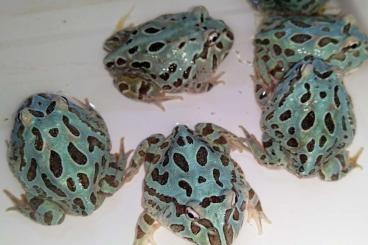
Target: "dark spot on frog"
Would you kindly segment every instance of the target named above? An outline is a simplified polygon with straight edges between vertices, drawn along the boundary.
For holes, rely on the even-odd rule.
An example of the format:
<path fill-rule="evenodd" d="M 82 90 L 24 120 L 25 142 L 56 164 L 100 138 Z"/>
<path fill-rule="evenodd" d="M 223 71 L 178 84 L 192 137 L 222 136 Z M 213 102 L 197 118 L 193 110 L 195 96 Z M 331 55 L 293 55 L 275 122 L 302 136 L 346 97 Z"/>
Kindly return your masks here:
<path fill-rule="evenodd" d="M 291 49 L 286 48 L 284 51 L 285 55 L 289 57 L 295 55 L 295 52 Z"/>
<path fill-rule="evenodd" d="M 193 139 L 189 136 L 186 136 L 187 141 L 190 145 L 191 144 L 193 143 Z"/>
<path fill-rule="evenodd" d="M 199 176 L 198 179 L 198 183 L 202 183 L 206 182 L 206 178 L 202 176 Z"/>
<path fill-rule="evenodd" d="M 43 112 L 31 109 L 28 109 L 28 111 L 35 117 L 39 117 L 37 118 L 41 117 L 44 117 L 44 113 Z"/>
<path fill-rule="evenodd" d="M 96 146 L 103 151 L 104 149 L 105 151 L 105 145 L 99 140 L 95 137 L 93 136 L 88 136 L 87 139 L 89 147 L 90 148 L 88 148 L 90 152 L 93 152 L 95 147 Z"/>
<path fill-rule="evenodd" d="M 99 164 L 97 163 L 95 163 L 95 169 L 93 181 L 94 185 L 96 183 L 99 173 Z"/>
<path fill-rule="evenodd" d="M 339 41 L 333 38 L 328 37 L 325 37 L 321 38 L 318 42 L 318 46 L 322 48 L 329 44 L 331 44 L 335 45 L 339 43 Z"/>
<path fill-rule="evenodd" d="M 59 132 L 58 128 L 53 128 L 49 130 L 49 134 L 53 137 L 57 137 Z"/>
<path fill-rule="evenodd" d="M 35 137 L 34 146 L 37 151 L 41 151 L 43 147 L 43 141 L 41 133 L 37 128 L 33 127 L 32 129 L 32 133 Z"/>
<path fill-rule="evenodd" d="M 169 173 L 165 171 L 161 176 L 159 173 L 159 171 L 156 167 L 151 173 L 151 177 L 153 181 L 157 182 L 161 185 L 166 185 L 169 177 Z"/>
<path fill-rule="evenodd" d="M 201 146 L 197 152 L 196 155 L 196 159 L 199 165 L 204 166 L 207 164 L 207 160 L 208 152 L 205 147 Z"/>
<path fill-rule="evenodd" d="M 201 230 L 200 226 L 199 226 L 193 222 L 191 222 L 191 230 L 194 235 L 197 235 Z"/>
<path fill-rule="evenodd" d="M 176 81 L 172 84 L 176 87 L 180 87 L 181 86 L 183 82 L 182 79 L 178 78 L 177 81 Z"/>
<path fill-rule="evenodd" d="M 160 73 L 160 78 L 164 80 L 165 81 L 167 81 L 169 79 L 170 75 L 170 74 L 166 72 L 161 74 Z M 167 85 L 166 85 L 164 86 L 169 86 Z M 170 88 L 171 90 L 171 87 Z"/>
<path fill-rule="evenodd" d="M 49 166 L 51 171 L 56 178 L 57 178 L 61 176 L 63 171 L 62 160 L 59 154 L 56 152 L 52 150 L 50 151 L 49 162 Z"/>
<path fill-rule="evenodd" d="M 160 31 L 160 29 L 153 27 L 148 27 L 150 28 L 146 28 L 144 31 L 145 33 L 150 34 L 154 34 Z"/>
<path fill-rule="evenodd" d="M 325 116 L 324 121 L 327 128 L 331 135 L 332 133 L 333 135 L 335 128 L 335 124 L 333 120 L 330 112 L 328 112 Z"/>
<path fill-rule="evenodd" d="M 192 192 L 192 188 L 189 183 L 184 180 L 180 180 L 178 183 L 179 187 L 185 190 L 186 192 L 186 196 L 189 197 L 191 196 Z"/>
<path fill-rule="evenodd" d="M 75 183 L 72 178 L 69 177 L 66 181 L 67 182 L 67 186 L 70 191 L 75 192 L 76 188 Z"/>
<path fill-rule="evenodd" d="M 77 176 L 79 179 L 79 181 L 84 189 L 87 189 L 89 185 L 89 180 L 87 175 L 83 173 L 78 173 Z"/>
<path fill-rule="evenodd" d="M 97 199 L 93 191 L 90 196 L 90 200 L 93 205 L 96 205 Z"/>
<path fill-rule="evenodd" d="M 173 232 L 177 233 L 181 232 L 185 230 L 185 227 L 183 225 L 179 224 L 172 224 L 171 223 L 170 228 Z"/>
<path fill-rule="evenodd" d="M 320 93 L 320 98 L 324 99 L 327 95 L 327 93 L 323 91 L 321 92 Z"/>
<path fill-rule="evenodd" d="M 185 143 L 182 136 L 179 136 L 177 140 L 177 144 L 180 146 L 184 146 L 185 144 Z"/>
<path fill-rule="evenodd" d="M 339 88 L 340 87 L 336 86 L 334 88 L 334 102 L 337 108 L 339 108 L 341 103 L 340 104 L 340 100 L 338 94 Z"/>
<path fill-rule="evenodd" d="M 33 158 L 32 157 L 30 164 L 30 166 L 27 173 L 27 180 L 29 181 L 33 181 L 35 178 L 37 173 L 36 169 L 37 171 L 37 161 Z"/>
<path fill-rule="evenodd" d="M 289 119 L 290 119 L 292 114 L 290 110 L 288 110 L 284 112 L 279 116 L 281 117 L 279 117 L 281 121 L 285 121 Z"/>
<path fill-rule="evenodd" d="M 138 46 L 135 46 L 133 47 L 128 50 L 129 54 L 133 54 L 137 52 L 138 50 Z"/>
<path fill-rule="evenodd" d="M 190 65 L 183 73 L 183 77 L 184 79 L 188 79 L 192 68 Z"/>
<path fill-rule="evenodd" d="M 46 110 L 46 113 L 47 115 L 53 112 L 55 108 L 56 104 L 56 102 L 54 101 L 50 103 Z"/>
<path fill-rule="evenodd" d="M 78 149 L 74 144 L 70 142 L 67 149 L 70 156 L 73 160 L 75 162 L 80 165 L 85 165 L 87 162 L 87 157 L 80 151 Z"/>
<path fill-rule="evenodd" d="M 161 42 L 154 42 L 156 43 L 152 43 L 148 48 L 149 51 L 152 52 L 157 52 L 161 50 L 165 45 L 165 43 Z"/>
<path fill-rule="evenodd" d="M 313 138 L 309 143 L 308 141 L 307 148 L 308 152 L 313 152 L 315 145 L 315 141 Z"/>
<path fill-rule="evenodd" d="M 177 64 L 173 63 L 171 64 L 170 64 L 168 69 L 170 73 L 174 73 L 175 72 L 177 68 Z"/>
<path fill-rule="evenodd" d="M 302 129 L 307 130 L 313 127 L 315 120 L 315 113 L 312 111 L 310 111 L 304 118 L 301 123 L 301 125 Z"/>
<path fill-rule="evenodd" d="M 136 62 L 132 62 L 131 65 L 133 68 L 137 68 L 150 69 L 151 65 L 150 63 L 146 61 L 140 62 L 134 61 Z"/>
<path fill-rule="evenodd" d="M 276 38 L 280 39 L 281 38 L 284 36 L 285 36 L 286 32 L 282 31 L 277 31 L 279 32 L 275 32 L 275 34 L 274 34 Z"/>
<path fill-rule="evenodd" d="M 65 126 L 66 126 L 70 133 L 77 137 L 80 136 L 80 133 L 76 127 L 71 124 L 69 118 L 65 116 L 63 116 L 62 119 L 63 122 Z"/>
<path fill-rule="evenodd" d="M 298 142 L 295 138 L 291 138 L 287 141 L 287 145 L 291 147 L 298 147 L 299 146 Z"/>
<path fill-rule="evenodd" d="M 182 171 L 187 172 L 189 171 L 189 167 L 188 163 L 183 155 L 179 153 L 174 153 L 173 156 L 174 163 L 179 167 Z"/>
<path fill-rule="evenodd" d="M 276 44 L 273 45 L 273 49 L 274 51 L 276 56 L 280 55 L 282 52 L 282 50 L 280 46 Z"/>
<path fill-rule="evenodd" d="M 53 216 L 52 211 L 48 211 L 44 213 L 44 221 L 47 225 L 51 225 L 52 224 Z"/>
<path fill-rule="evenodd" d="M 294 42 L 298 44 L 301 44 L 306 42 L 312 38 L 312 36 L 307 34 L 296 34 L 292 36 L 291 39 Z"/>
<path fill-rule="evenodd" d="M 213 169 L 213 176 L 216 182 L 216 184 L 220 186 L 221 187 L 223 187 L 223 184 L 220 180 L 220 173 L 219 169 L 215 169 L 217 168 Z"/>
<path fill-rule="evenodd" d="M 85 210 L 85 206 L 83 202 L 80 198 L 75 198 L 73 201 L 74 204 L 82 210 Z"/>
<path fill-rule="evenodd" d="M 42 173 L 41 176 L 42 179 L 47 188 L 54 192 L 56 194 L 61 197 L 66 197 L 66 194 L 55 186 L 50 180 L 47 176 L 46 174 Z"/>
<path fill-rule="evenodd" d="M 116 59 L 115 64 L 119 67 L 124 65 L 125 63 L 126 65 L 126 60 L 124 60 L 124 59 L 120 57 Z M 110 63 L 105 64 L 107 65 Z"/>

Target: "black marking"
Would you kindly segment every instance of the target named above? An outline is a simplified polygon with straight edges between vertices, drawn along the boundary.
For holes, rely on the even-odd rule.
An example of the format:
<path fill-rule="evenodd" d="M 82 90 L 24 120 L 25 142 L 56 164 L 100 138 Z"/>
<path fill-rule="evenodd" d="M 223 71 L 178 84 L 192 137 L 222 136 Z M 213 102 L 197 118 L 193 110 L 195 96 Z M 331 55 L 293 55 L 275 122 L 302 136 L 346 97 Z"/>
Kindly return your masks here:
<path fill-rule="evenodd" d="M 302 121 L 301 125 L 304 130 L 307 130 L 313 127 L 315 120 L 315 113 L 312 111 L 310 112 L 306 115 Z"/>
<path fill-rule="evenodd" d="M 61 197 L 66 197 L 66 194 L 55 186 L 48 178 L 46 174 L 42 173 L 41 176 L 42 179 L 47 188 L 54 192 L 56 194 Z"/>
<path fill-rule="evenodd" d="M 180 187 L 186 191 L 187 198 L 188 197 L 190 197 L 192 193 L 192 188 L 189 183 L 183 180 L 180 180 L 178 183 L 179 187 Z"/>
<path fill-rule="evenodd" d="M 35 179 L 37 172 L 37 162 L 33 157 L 31 160 L 30 166 L 27 173 L 27 180 L 29 181 L 33 181 Z"/>
<path fill-rule="evenodd" d="M 292 36 L 291 39 L 292 41 L 296 43 L 301 44 L 306 42 L 312 38 L 312 36 L 307 34 L 296 34 Z"/>
<path fill-rule="evenodd" d="M 44 113 L 43 112 L 31 109 L 28 109 L 29 112 L 35 117 L 44 117 Z"/>
<path fill-rule="evenodd" d="M 129 54 L 133 54 L 137 52 L 138 50 L 138 46 L 135 46 L 133 47 L 128 50 Z"/>
<path fill-rule="evenodd" d="M 63 167 L 62 160 L 59 154 L 56 152 L 52 150 L 50 151 L 49 162 L 49 166 L 51 171 L 56 178 L 60 177 L 61 176 L 63 171 Z"/>
<path fill-rule="evenodd" d="M 53 137 L 57 137 L 59 132 L 58 128 L 53 128 L 49 130 L 49 134 Z"/>
<path fill-rule="evenodd" d="M 205 147 L 201 146 L 197 152 L 196 155 L 196 159 L 199 165 L 200 164 L 201 166 L 205 166 L 207 164 L 207 160 L 208 152 Z"/>
<path fill-rule="evenodd" d="M 89 147 L 89 152 L 93 152 L 95 147 L 96 146 L 103 151 L 104 149 L 105 151 L 105 145 L 95 137 L 93 136 L 88 136 L 87 139 Z"/>
<path fill-rule="evenodd" d="M 182 171 L 187 172 L 189 171 L 189 167 L 188 162 L 187 162 L 185 157 L 182 154 L 178 153 L 174 153 L 173 158 L 174 162 Z"/>
<path fill-rule="evenodd" d="M 166 185 L 169 177 L 169 173 L 165 171 L 161 176 L 159 173 L 159 171 L 156 167 L 151 173 L 152 180 L 159 183 L 161 185 Z"/>
<path fill-rule="evenodd" d="M 67 182 L 67 186 L 70 191 L 75 192 L 76 188 L 74 180 L 71 178 L 69 178 L 65 181 Z"/>
<path fill-rule="evenodd" d="M 150 34 L 154 34 L 160 31 L 161 30 L 154 27 L 150 27 L 148 28 L 147 28 L 143 31 L 146 33 Z"/>
<path fill-rule="evenodd" d="M 331 135 L 332 133 L 333 135 L 333 133 L 335 129 L 335 124 L 331 115 L 331 113 L 327 113 L 324 119 L 325 124 L 327 128 Z"/>
<path fill-rule="evenodd" d="M 213 176 L 216 182 L 216 184 L 220 186 L 221 187 L 223 187 L 223 184 L 220 180 L 220 171 L 217 169 L 213 169 Z"/>
<path fill-rule="evenodd" d="M 161 42 L 154 42 L 156 43 L 152 43 L 149 47 L 148 50 L 151 52 L 157 52 L 161 50 L 165 45 L 165 43 Z"/>
<path fill-rule="evenodd" d="M 70 142 L 67 149 L 70 156 L 73 160 L 75 162 L 80 165 L 85 165 L 87 162 L 87 157 L 80 151 L 79 150 L 74 144 Z"/>
<path fill-rule="evenodd" d="M 70 125 L 70 121 L 68 117 L 64 116 L 63 116 L 62 120 L 65 126 L 66 126 L 70 133 L 77 137 L 80 136 L 80 133 L 76 127 L 74 127 L 71 123 Z"/>
<path fill-rule="evenodd" d="M 284 112 L 279 116 L 281 117 L 279 117 L 281 121 L 285 121 L 291 118 L 291 114 L 292 115 L 290 110 L 288 110 Z"/>
<path fill-rule="evenodd" d="M 37 128 L 33 127 L 32 129 L 32 133 L 35 137 L 34 146 L 37 151 L 41 151 L 43 147 L 43 141 L 41 133 Z"/>
<path fill-rule="evenodd" d="M 46 113 L 47 115 L 53 112 L 55 108 L 56 104 L 56 102 L 54 101 L 50 103 L 46 110 Z"/>
<path fill-rule="evenodd" d="M 79 179 L 79 181 L 84 189 L 87 189 L 89 186 L 89 179 L 87 175 L 83 173 L 78 173 L 77 176 Z"/>

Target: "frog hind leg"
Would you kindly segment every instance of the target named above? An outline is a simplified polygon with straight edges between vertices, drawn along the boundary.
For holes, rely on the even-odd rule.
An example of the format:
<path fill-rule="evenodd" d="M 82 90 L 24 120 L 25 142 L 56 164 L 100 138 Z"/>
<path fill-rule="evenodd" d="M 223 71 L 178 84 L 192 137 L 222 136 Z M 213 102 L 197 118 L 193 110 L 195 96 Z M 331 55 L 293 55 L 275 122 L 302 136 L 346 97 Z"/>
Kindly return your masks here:
<path fill-rule="evenodd" d="M 277 142 L 273 141 L 271 137 L 264 133 L 262 137 L 262 144 L 256 139 L 254 135 L 250 134 L 243 126 L 240 126 L 245 135 L 245 138 L 243 138 L 248 148 L 253 155 L 256 159 L 259 164 L 264 166 L 273 168 L 282 166 L 286 163 L 282 160 L 283 153 L 280 146 Z"/>
<path fill-rule="evenodd" d="M 195 127 L 195 129 L 196 133 L 205 138 L 208 142 L 217 147 L 221 151 L 227 154 L 229 153 L 233 150 L 237 150 L 241 152 L 244 150 L 248 150 L 248 149 L 244 143 L 242 142 L 243 140 L 239 137 L 225 129 L 217 125 L 210 123 L 198 123 Z"/>
<path fill-rule="evenodd" d="M 111 195 L 121 188 L 120 187 L 124 184 L 124 177 L 126 170 L 127 160 L 129 156 L 132 151 L 125 152 L 124 141 L 122 137 L 120 143 L 120 148 L 119 153 L 117 153 L 111 157 L 111 161 L 107 163 L 106 162 L 107 166 L 103 173 L 103 177 L 100 182 L 100 191 L 105 194 L 110 195 Z"/>
<path fill-rule="evenodd" d="M 137 223 L 136 228 L 136 232 L 134 241 L 133 245 L 156 245 L 155 241 L 153 239 L 153 235 L 156 230 L 160 227 L 160 224 L 153 218 L 148 214 L 144 211 L 140 216 Z"/>
<path fill-rule="evenodd" d="M 162 103 L 166 101 L 178 99 L 182 100 L 183 98 L 181 96 L 173 95 L 166 95 L 162 88 L 153 81 L 152 80 L 132 75 L 134 76 L 123 76 L 120 78 L 114 80 L 114 84 L 123 95 L 129 98 L 141 101 L 148 103 L 152 103 L 157 106 L 164 111 L 165 109 Z"/>
<path fill-rule="evenodd" d="M 149 137 L 140 143 L 134 152 L 127 169 L 125 175 L 125 182 L 129 182 L 139 171 L 141 165 L 146 164 L 156 163 L 160 160 L 162 156 L 154 152 L 161 152 L 163 149 L 163 143 L 165 139 L 165 136 L 161 134 L 154 134 Z"/>
<path fill-rule="evenodd" d="M 249 222 L 253 219 L 256 224 L 257 228 L 259 234 L 262 234 L 262 221 L 264 221 L 268 223 L 272 223 L 271 222 L 268 218 L 263 211 L 260 200 L 259 199 L 257 195 L 251 187 L 248 191 L 247 189 L 248 195 L 248 201 L 246 205 L 246 209 L 248 212 L 247 222 Z"/>
<path fill-rule="evenodd" d="M 22 194 L 20 198 L 16 197 L 8 191 L 4 190 L 5 193 L 14 204 L 14 206 L 7 209 L 8 211 L 13 210 L 17 210 L 25 216 L 30 218 L 36 222 L 45 225 L 56 225 L 61 224 L 64 220 L 65 216 L 65 212 L 59 205 L 54 202 L 50 200 L 28 194 Z"/>
<path fill-rule="evenodd" d="M 320 174 L 321 179 L 327 181 L 336 181 L 342 178 L 354 168 L 358 167 L 361 168 L 361 167 L 357 162 L 363 150 L 363 148 L 361 148 L 356 154 L 351 157 L 348 156 L 348 151 L 344 151 L 343 153 L 338 154 L 335 156 L 321 167 Z"/>

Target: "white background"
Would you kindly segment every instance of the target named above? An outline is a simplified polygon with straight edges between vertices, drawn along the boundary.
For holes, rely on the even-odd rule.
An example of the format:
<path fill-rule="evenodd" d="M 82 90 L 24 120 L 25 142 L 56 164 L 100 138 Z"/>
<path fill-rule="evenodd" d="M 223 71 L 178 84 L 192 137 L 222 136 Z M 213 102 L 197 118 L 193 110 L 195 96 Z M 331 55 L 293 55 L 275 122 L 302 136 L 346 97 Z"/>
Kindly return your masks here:
<path fill-rule="evenodd" d="M 255 102 L 251 78 L 253 50 L 252 41 L 258 19 L 245 0 L 220 0 L 216 1 L 174 0 L 75 0 L 63 1 L 29 0 L 18 1 L 2 0 L 0 13 L 0 188 L 8 189 L 17 196 L 23 192 L 19 183 L 12 175 L 7 165 L 5 141 L 9 136 L 13 121 L 13 113 L 21 102 L 29 95 L 36 92 L 59 92 L 82 99 L 88 97 L 105 119 L 111 134 L 114 150 L 118 149 L 119 138 L 125 136 L 127 149 L 133 149 L 141 140 L 154 133 L 169 134 L 175 123 L 183 123 L 193 127 L 197 121 L 212 121 L 240 135 L 239 124 L 243 125 L 260 138 L 259 120 L 261 112 Z M 101 63 L 105 53 L 102 49 L 102 43 L 111 33 L 117 21 L 133 7 L 128 23 L 140 23 L 165 13 L 183 11 L 200 4 L 206 6 L 213 17 L 222 18 L 235 32 L 235 44 L 231 53 L 218 69 L 226 72 L 223 78 L 227 83 L 214 88 L 210 93 L 198 95 L 184 95 L 184 101 L 166 102 L 166 113 L 152 105 L 135 102 L 124 97 L 113 87 L 111 78 Z M 232 155 L 242 166 L 250 183 L 261 198 L 264 210 L 272 221 L 271 225 L 264 225 L 264 233 L 259 237 L 253 223 L 244 225 L 234 245 L 247 244 L 319 245 L 368 244 L 368 190 L 368 154 L 366 150 L 359 161 L 366 169 L 353 171 L 341 181 L 330 183 L 322 182 L 317 178 L 301 180 L 283 170 L 270 170 L 256 164 L 250 154 L 236 152 Z M 140 213 L 141 187 L 143 172 L 142 168 L 140 174 L 112 197 L 107 199 L 98 211 L 87 217 L 77 217 L 68 215 L 62 225 L 53 227 L 41 226 L 27 219 L 17 212 L 5 212 L 12 203 L 0 192 L 0 244 L 66 244 L 70 245 L 97 244 L 132 244 L 136 220 Z M 368 130 L 367 96 L 368 86 L 367 80 L 368 68 L 366 64 L 356 72 L 345 78 L 345 83 L 353 99 L 358 125 L 357 135 L 350 149 L 354 153 L 362 146 L 367 147 Z M 368 8 L 368 2 L 363 0 L 341 2 L 351 3 L 352 9 L 344 7 L 345 12 L 355 11 L 363 27 L 368 23 L 368 18 L 363 16 Z M 161 228 L 155 237 L 159 245 L 190 244 Z M 241 63 L 235 51 L 240 53 Z"/>

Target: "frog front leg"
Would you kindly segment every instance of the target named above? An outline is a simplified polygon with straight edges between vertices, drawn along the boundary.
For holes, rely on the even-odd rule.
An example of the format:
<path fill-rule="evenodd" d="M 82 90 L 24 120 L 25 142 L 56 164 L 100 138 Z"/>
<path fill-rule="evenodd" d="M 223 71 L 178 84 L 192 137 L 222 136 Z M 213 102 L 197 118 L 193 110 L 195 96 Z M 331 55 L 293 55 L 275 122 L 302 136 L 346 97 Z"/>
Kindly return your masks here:
<path fill-rule="evenodd" d="M 241 152 L 244 150 L 248 150 L 248 148 L 243 144 L 242 139 L 225 129 L 217 125 L 210 123 L 198 123 L 195 127 L 195 132 L 205 138 L 208 142 L 215 146 L 219 148 L 219 150 L 227 154 L 228 154 L 233 150 L 237 150 Z"/>
<path fill-rule="evenodd" d="M 361 148 L 356 154 L 349 158 L 348 153 L 349 155 L 348 151 L 344 151 L 343 153 L 338 154 L 335 156 L 321 167 L 320 174 L 321 179 L 327 181 L 336 181 L 340 179 L 346 175 L 351 170 L 356 167 L 360 167 L 357 162 L 363 150 L 363 148 Z"/>
<path fill-rule="evenodd" d="M 9 197 L 14 204 L 14 206 L 7 209 L 8 210 L 17 210 L 21 212 L 25 216 L 30 218 L 38 223 L 45 225 L 54 225 L 61 224 L 64 220 L 65 216 L 65 212 L 59 205 L 52 201 L 48 199 L 35 196 L 28 194 L 22 194 L 20 199 L 16 197 L 8 191 L 4 190 L 5 194 Z"/>
<path fill-rule="evenodd" d="M 140 143 L 138 147 L 137 147 L 126 171 L 125 177 L 125 181 L 128 182 L 139 172 L 141 165 L 145 163 L 145 168 L 147 168 L 149 164 L 158 162 L 162 157 L 160 153 L 167 147 L 170 145 L 168 143 L 166 146 L 162 143 L 165 141 L 165 136 L 161 134 L 154 134 L 149 137 Z"/>
<path fill-rule="evenodd" d="M 180 96 L 172 95 L 173 96 L 168 95 L 163 91 L 161 87 L 152 80 L 138 75 L 139 74 L 134 74 L 130 75 L 123 75 L 119 77 L 114 79 L 114 84 L 123 95 L 129 98 L 145 102 L 154 104 L 164 111 L 165 109 L 162 103 L 169 100 L 180 99 L 184 99 Z"/>
<path fill-rule="evenodd" d="M 105 194 L 110 195 L 114 193 L 121 187 L 124 182 L 124 177 L 126 169 L 127 159 L 131 151 L 125 152 L 124 144 L 124 140 L 122 137 L 120 144 L 120 148 L 119 152 L 114 155 L 110 156 L 111 160 L 106 163 L 107 164 L 106 168 L 103 173 L 103 177 L 100 182 L 100 191 Z"/>
<path fill-rule="evenodd" d="M 250 134 L 244 127 L 240 126 L 243 131 L 245 135 L 244 141 L 245 141 L 250 151 L 256 159 L 259 164 L 269 167 L 278 167 L 283 166 L 287 163 L 283 159 L 284 154 L 280 145 L 280 144 L 273 140 L 268 134 L 264 133 L 262 137 L 262 144 L 256 139 L 254 135 Z"/>
<path fill-rule="evenodd" d="M 153 235 L 156 230 L 160 227 L 160 224 L 151 216 L 145 212 L 143 212 L 140 216 L 137 223 L 136 228 L 136 232 L 135 239 L 133 245 L 154 245 L 156 244 L 153 239 Z"/>

